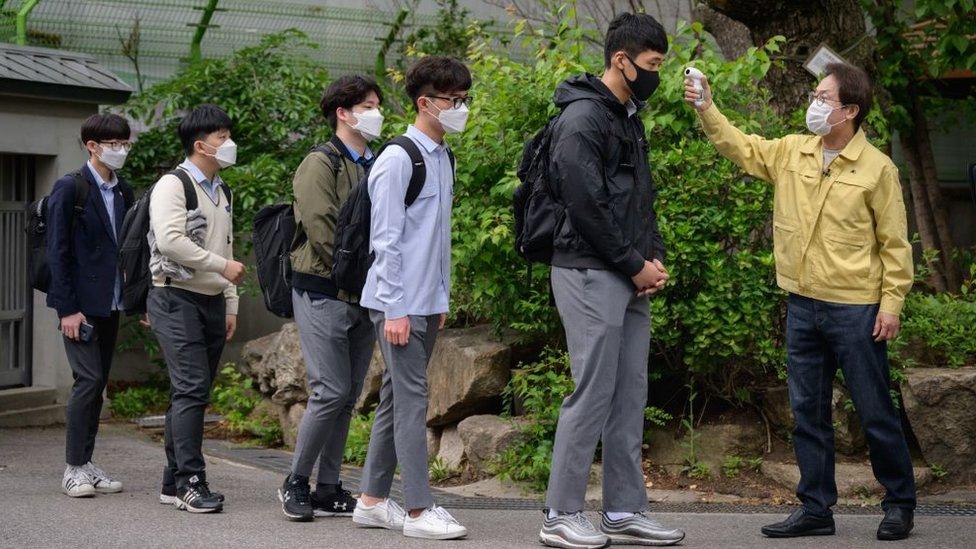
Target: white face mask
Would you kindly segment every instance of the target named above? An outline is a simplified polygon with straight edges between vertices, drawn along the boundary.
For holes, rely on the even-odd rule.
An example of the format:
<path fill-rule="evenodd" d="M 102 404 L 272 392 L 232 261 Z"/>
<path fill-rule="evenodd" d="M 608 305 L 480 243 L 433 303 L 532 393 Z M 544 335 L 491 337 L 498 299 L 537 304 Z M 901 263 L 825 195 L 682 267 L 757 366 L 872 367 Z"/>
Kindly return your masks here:
<path fill-rule="evenodd" d="M 349 125 L 352 129 L 356 130 L 368 141 L 378 139 L 381 135 L 384 117 L 377 107 L 358 113 L 352 113 L 357 122 L 353 125 Z"/>
<path fill-rule="evenodd" d="M 469 114 L 468 106 L 463 103 L 460 107 L 440 110 L 436 118 L 440 122 L 446 133 L 460 133 L 465 129 Z"/>
<path fill-rule="evenodd" d="M 229 138 L 221 144 L 216 150 L 215 154 L 209 155 L 215 158 L 221 168 L 226 168 L 236 164 L 237 150 L 237 145 Z M 214 147 L 208 143 L 203 142 L 206 146 Z"/>
<path fill-rule="evenodd" d="M 123 168 L 126 160 L 128 151 L 123 148 L 117 151 L 100 144 L 101 152 L 97 154 L 98 159 L 106 166 L 113 170 L 118 170 Z"/>
<path fill-rule="evenodd" d="M 832 127 L 842 123 L 847 119 L 845 118 L 835 123 L 831 124 L 828 119 L 832 112 L 839 109 L 844 108 L 844 106 L 838 107 L 831 107 L 825 103 L 821 105 L 815 100 L 810 103 L 806 113 L 806 123 L 808 130 L 817 135 L 824 136 L 830 133 Z"/>

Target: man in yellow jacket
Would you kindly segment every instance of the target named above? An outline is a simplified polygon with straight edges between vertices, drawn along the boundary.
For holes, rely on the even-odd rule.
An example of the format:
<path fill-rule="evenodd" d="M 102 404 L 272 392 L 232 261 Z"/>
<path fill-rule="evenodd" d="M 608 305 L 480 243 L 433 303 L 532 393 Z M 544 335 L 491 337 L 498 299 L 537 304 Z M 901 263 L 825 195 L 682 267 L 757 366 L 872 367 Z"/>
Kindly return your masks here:
<path fill-rule="evenodd" d="M 788 387 L 795 424 L 793 442 L 801 476 L 796 495 L 804 505 L 784 521 L 764 527 L 761 532 L 770 538 L 834 534 L 831 508 L 837 501 L 831 409 L 832 382 L 839 367 L 866 433 L 874 474 L 887 491 L 882 504 L 886 514 L 877 532 L 878 539 L 904 539 L 912 528 L 916 493 L 911 461 L 899 414 L 891 401 L 886 342 L 897 336 L 900 326 L 899 316 L 913 277 L 912 249 L 907 238 L 906 214 L 897 169 L 890 158 L 871 145 L 860 127 L 873 101 L 870 79 L 863 70 L 846 64 L 831 64 L 811 96 L 805 122 L 812 135 L 788 135 L 774 140 L 746 134 L 730 124 L 714 105 L 706 78 L 700 92 L 687 80 L 684 99 L 697 110 L 706 134 L 720 152 L 751 175 L 775 184 L 773 225 L 777 284 L 789 293 L 787 327 Z"/>

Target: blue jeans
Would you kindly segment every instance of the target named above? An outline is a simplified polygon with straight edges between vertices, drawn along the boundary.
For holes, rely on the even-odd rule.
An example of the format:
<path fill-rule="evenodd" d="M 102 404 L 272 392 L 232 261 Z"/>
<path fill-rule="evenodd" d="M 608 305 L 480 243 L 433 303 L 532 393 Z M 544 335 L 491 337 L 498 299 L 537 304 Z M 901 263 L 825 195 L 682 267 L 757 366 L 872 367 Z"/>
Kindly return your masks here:
<path fill-rule="evenodd" d="M 911 461 L 899 414 L 892 402 L 889 390 L 890 377 L 886 342 L 875 343 L 872 333 L 880 305 L 851 305 L 831 303 L 790 294 L 788 302 L 787 335 L 789 397 L 795 421 L 793 441 L 801 478 L 796 493 L 808 513 L 823 517 L 831 516 L 830 508 L 837 502 L 834 437 L 831 415 L 832 384 L 838 367 L 842 370 L 845 382 L 866 435 L 874 475 L 887 492 L 881 506 L 886 510 L 890 507 L 915 508 L 916 491 Z"/>

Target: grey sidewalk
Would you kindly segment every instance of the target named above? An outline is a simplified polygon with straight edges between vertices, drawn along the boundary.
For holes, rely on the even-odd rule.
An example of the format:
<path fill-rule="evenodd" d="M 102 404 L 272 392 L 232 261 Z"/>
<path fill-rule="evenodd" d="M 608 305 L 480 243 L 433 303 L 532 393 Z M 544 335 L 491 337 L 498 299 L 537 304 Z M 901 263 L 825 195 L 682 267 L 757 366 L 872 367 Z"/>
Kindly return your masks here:
<path fill-rule="evenodd" d="M 227 494 L 226 512 L 218 515 L 192 515 L 157 503 L 159 475 L 163 461 L 162 447 L 117 426 L 104 424 L 94 459 L 124 482 L 127 489 L 122 494 L 102 495 L 90 500 L 72 500 L 61 494 L 59 484 L 64 466 L 63 429 L 0 430 L 0 548 L 96 547 L 306 547 L 370 549 L 388 547 L 434 547 L 491 548 L 540 547 L 536 540 L 541 513 L 524 510 L 455 510 L 455 515 L 470 529 L 470 539 L 458 542 L 431 542 L 407 539 L 392 532 L 356 528 L 349 519 L 320 519 L 313 523 L 290 523 L 282 517 L 274 493 L 282 478 L 276 473 L 208 456 L 208 476 L 214 488 Z M 880 543 L 873 538 L 880 515 L 838 515 L 838 535 L 827 539 L 771 540 L 760 537 L 757 528 L 780 515 L 704 513 L 660 513 L 660 521 L 685 529 L 688 534 L 684 547 L 721 548 L 768 548 L 887 547 L 959 548 L 972 546 L 972 537 L 976 530 L 976 517 L 918 516 L 915 536 L 903 543 Z"/>

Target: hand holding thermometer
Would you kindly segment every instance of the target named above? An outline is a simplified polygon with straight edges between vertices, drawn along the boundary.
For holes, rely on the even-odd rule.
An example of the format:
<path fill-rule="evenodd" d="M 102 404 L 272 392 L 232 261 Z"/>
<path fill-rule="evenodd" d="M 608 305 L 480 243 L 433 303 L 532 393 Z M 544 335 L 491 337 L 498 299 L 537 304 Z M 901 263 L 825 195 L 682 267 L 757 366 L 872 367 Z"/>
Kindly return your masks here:
<path fill-rule="evenodd" d="M 687 67 L 684 72 L 685 78 L 692 81 L 696 92 L 698 93 L 698 99 L 694 100 L 695 107 L 700 107 L 705 103 L 704 93 L 704 89 L 701 82 L 705 75 L 698 69 L 694 67 Z"/>

